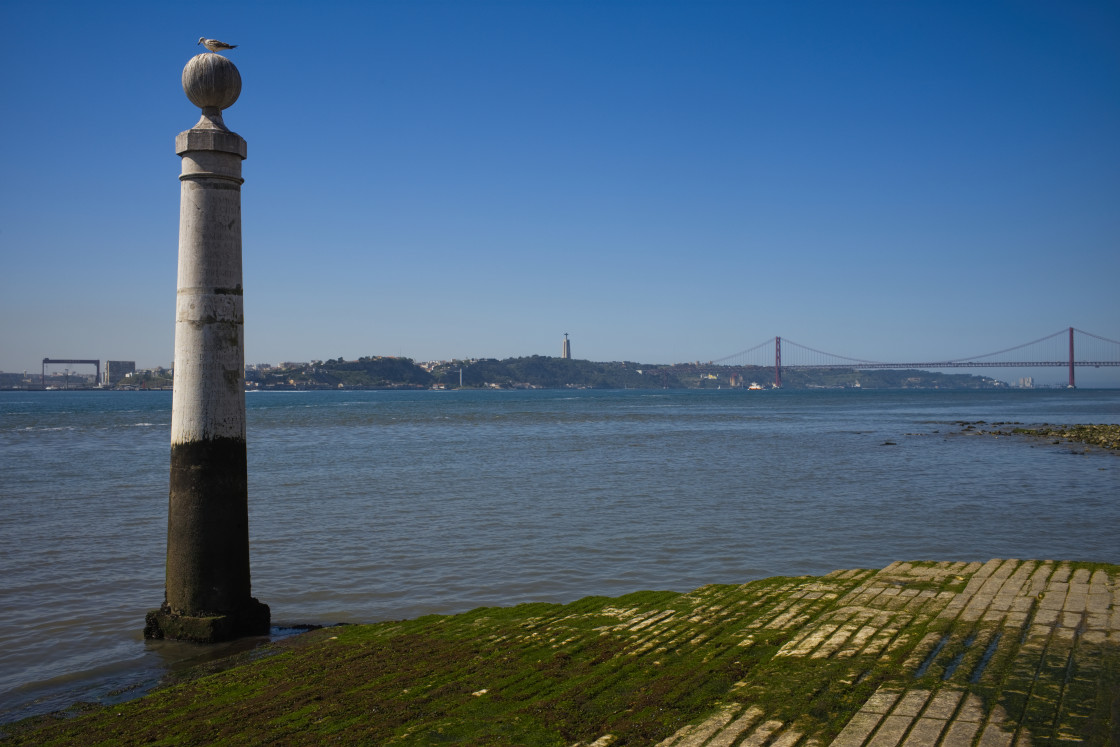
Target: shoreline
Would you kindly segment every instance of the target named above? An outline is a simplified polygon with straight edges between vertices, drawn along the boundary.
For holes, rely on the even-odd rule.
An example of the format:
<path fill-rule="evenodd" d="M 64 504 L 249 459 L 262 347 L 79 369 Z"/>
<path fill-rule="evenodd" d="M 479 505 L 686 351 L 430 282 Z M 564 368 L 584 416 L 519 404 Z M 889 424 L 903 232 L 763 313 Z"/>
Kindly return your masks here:
<path fill-rule="evenodd" d="M 1088 744 L 1109 744 L 1120 732 L 1108 708 L 1120 695 L 1120 566 L 1076 561 L 995 560 L 986 562 L 896 562 L 880 570 L 844 570 L 817 577 L 778 577 L 737 585 L 711 585 L 687 593 L 644 591 L 615 598 L 589 597 L 566 605 L 537 603 L 374 624 L 319 628 L 196 670 L 135 700 L 91 709 L 72 717 L 42 716 L 0 726 L 0 737 L 14 744 L 109 740 L 123 744 L 168 743 L 188 736 L 201 741 L 420 743 L 439 741 L 478 744 L 731 744 L 751 735 L 785 744 L 863 744 L 873 738 L 893 745 L 908 737 L 929 744 L 940 738 L 1011 741 L 1016 738 L 1078 737 Z"/>

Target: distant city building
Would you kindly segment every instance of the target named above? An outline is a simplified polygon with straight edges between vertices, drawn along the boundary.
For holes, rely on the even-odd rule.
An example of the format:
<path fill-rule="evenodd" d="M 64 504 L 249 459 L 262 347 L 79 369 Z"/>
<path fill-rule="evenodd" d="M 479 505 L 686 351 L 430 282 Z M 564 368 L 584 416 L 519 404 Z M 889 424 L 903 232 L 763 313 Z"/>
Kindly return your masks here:
<path fill-rule="evenodd" d="M 570 359 L 571 357 L 570 342 L 568 338 L 568 333 L 564 333 L 564 339 L 562 348 L 562 352 L 561 359 Z"/>
<path fill-rule="evenodd" d="M 1034 388 L 1033 376 L 1028 376 L 1026 377 L 1022 377 L 1018 380 L 1018 384 L 1019 388 Z"/>
<path fill-rule="evenodd" d="M 112 386 L 117 384 L 127 376 L 136 372 L 135 361 L 119 361 L 107 360 L 105 366 L 102 383 L 106 385 Z"/>

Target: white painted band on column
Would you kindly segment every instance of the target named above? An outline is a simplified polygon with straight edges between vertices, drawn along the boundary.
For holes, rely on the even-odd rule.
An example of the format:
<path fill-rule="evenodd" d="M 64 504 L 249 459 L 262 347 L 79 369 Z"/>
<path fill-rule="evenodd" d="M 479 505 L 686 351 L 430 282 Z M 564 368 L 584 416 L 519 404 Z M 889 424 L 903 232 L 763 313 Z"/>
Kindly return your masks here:
<path fill-rule="evenodd" d="M 238 293 L 203 293 L 197 288 L 181 289 L 177 297 L 175 339 L 175 386 L 173 396 L 171 444 L 175 445 L 219 438 L 245 439 L 243 345 L 243 297 Z"/>
<path fill-rule="evenodd" d="M 214 324 L 197 325 L 181 322 L 176 325 L 176 361 L 174 374 L 176 382 L 173 398 L 171 444 L 178 445 L 222 438 L 245 439 L 243 370 L 240 352 L 241 330 L 230 325 Z M 237 338 L 237 345 L 227 344 L 232 338 Z"/>

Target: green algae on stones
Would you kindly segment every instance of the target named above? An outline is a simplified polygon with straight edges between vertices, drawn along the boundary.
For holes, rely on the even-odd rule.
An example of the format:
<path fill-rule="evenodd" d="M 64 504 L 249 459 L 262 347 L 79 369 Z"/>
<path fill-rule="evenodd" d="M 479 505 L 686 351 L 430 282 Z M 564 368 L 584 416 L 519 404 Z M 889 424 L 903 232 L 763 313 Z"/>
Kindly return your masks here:
<path fill-rule="evenodd" d="M 539 603 L 379 624 L 321 629 L 272 645 L 273 654 L 155 691 L 137 700 L 64 719 L 42 718 L 4 727 L 12 744 L 137 744 L 260 743 L 594 745 L 806 744 L 951 743 L 1076 740 L 1097 745 L 1120 743 L 1120 567 L 1076 562 L 992 560 L 985 563 L 897 562 L 881 570 L 838 571 L 822 577 L 776 578 L 739 585 L 710 585 L 687 593 L 643 592 L 616 598 L 590 597 L 565 605 Z"/>
<path fill-rule="evenodd" d="M 1043 426 L 1039 428 L 1013 428 L 1011 433 L 1042 438 L 1054 438 L 1070 442 L 1079 442 L 1114 451 L 1120 451 L 1120 425 L 1115 424 Z"/>

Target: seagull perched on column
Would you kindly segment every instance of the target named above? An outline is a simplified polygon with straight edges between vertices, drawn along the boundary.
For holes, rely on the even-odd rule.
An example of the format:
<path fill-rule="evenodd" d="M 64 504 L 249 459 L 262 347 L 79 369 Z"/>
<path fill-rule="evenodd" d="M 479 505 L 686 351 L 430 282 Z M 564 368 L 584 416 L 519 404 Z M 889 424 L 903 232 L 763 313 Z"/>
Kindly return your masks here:
<path fill-rule="evenodd" d="M 239 45 L 233 45 L 214 39 L 208 39 L 204 37 L 200 37 L 198 44 L 202 45 L 211 52 L 217 52 L 225 50 L 230 50 L 235 48 Z"/>

